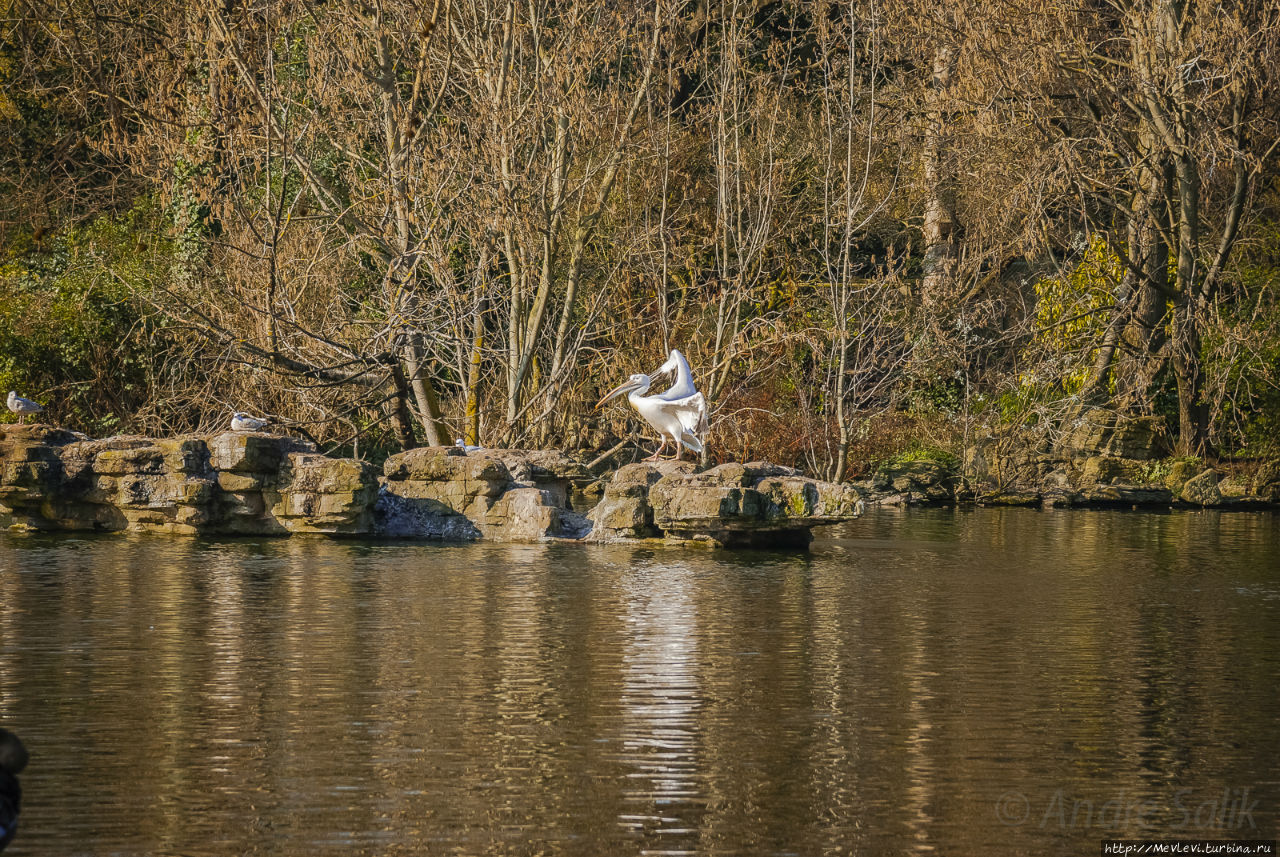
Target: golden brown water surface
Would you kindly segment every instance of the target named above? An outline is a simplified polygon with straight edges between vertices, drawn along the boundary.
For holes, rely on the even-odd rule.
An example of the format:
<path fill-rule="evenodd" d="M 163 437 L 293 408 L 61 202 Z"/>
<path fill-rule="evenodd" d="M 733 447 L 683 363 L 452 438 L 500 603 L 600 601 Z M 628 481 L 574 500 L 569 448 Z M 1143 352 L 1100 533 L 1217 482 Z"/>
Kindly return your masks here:
<path fill-rule="evenodd" d="M 299 539 L 271 541 L 0 535 L 0 722 L 23 735 L 31 752 L 22 825 L 11 853 L 19 855 L 940 854 L 1096 854 L 1101 838 L 1150 836 L 1275 838 L 1280 756 L 1280 519 L 1271 514 L 949 511 L 877 512 L 817 542 L 810 556 L 623 547 L 376 544 Z"/>

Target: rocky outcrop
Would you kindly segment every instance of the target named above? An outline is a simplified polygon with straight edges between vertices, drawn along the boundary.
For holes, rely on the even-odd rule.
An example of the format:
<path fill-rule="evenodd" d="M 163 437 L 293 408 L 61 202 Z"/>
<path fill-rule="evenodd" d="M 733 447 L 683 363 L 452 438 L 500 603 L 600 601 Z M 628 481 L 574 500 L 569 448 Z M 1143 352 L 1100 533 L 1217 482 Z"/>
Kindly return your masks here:
<path fill-rule="evenodd" d="M 809 544 L 812 527 L 856 518 L 862 511 L 862 494 L 854 487 L 810 480 L 792 469 L 762 462 L 722 465 L 700 473 L 688 462 L 635 463 L 619 470 L 606 488 L 602 501 L 588 514 L 595 525 L 590 537 L 602 541 L 660 537 L 673 542 L 706 542 L 725 547 L 795 547 Z"/>
<path fill-rule="evenodd" d="M 691 462 L 661 461 L 628 464 L 618 469 L 604 487 L 602 500 L 587 514 L 594 526 L 591 535 L 597 541 L 616 541 L 662 537 L 662 533 L 655 524 L 653 507 L 649 503 L 649 491 L 658 482 L 669 476 L 679 476 L 696 472 L 696 466 Z"/>
<path fill-rule="evenodd" d="M 368 463 L 352 459 L 335 459 L 316 453 L 295 452 L 288 455 L 282 462 L 279 481 L 275 489 L 264 492 L 264 499 L 269 501 L 268 513 L 290 533 L 311 533 L 337 535 L 358 535 L 373 532 L 374 509 L 378 491 L 376 469 Z"/>
<path fill-rule="evenodd" d="M 1070 507 L 1189 507 L 1256 508 L 1280 502 L 1280 465 L 1272 462 L 1210 466 L 1198 459 L 1160 457 L 1165 451 L 1164 437 L 1155 418 L 1127 416 L 1095 408 L 1069 417 L 1059 428 L 1056 443 L 1043 427 L 980 440 L 966 449 L 962 463 L 942 454 L 930 456 L 918 454 L 915 460 L 887 465 L 859 484 L 867 493 L 869 502 L 889 504 L 926 504 L 972 502 L 983 505 Z"/>
<path fill-rule="evenodd" d="M 859 492 L 803 478 L 796 471 L 767 464 L 726 465 L 701 473 L 687 462 L 645 463 L 622 468 L 613 480 L 602 482 L 572 458 L 555 451 L 485 450 L 467 453 L 457 447 L 416 449 L 389 457 L 380 471 L 366 462 L 322 456 L 308 442 L 269 434 L 237 433 L 157 439 L 127 436 L 96 440 L 42 426 L 0 427 L 0 511 L 8 511 L 19 526 L 42 529 L 262 535 L 315 534 L 451 540 L 487 539 L 505 541 L 662 539 L 736 546 L 807 545 L 812 526 L 846 520 L 858 514 Z"/>
<path fill-rule="evenodd" d="M 533 541 L 552 538 L 578 538 L 590 526 L 572 507 L 575 485 L 594 478 L 577 462 L 556 451 L 481 450 L 470 454 L 457 447 L 428 447 L 408 451 L 389 457 L 384 464 L 384 479 L 377 505 L 376 534 L 395 537 L 421 537 L 454 540 L 489 539 L 511 541 Z"/>
<path fill-rule="evenodd" d="M 156 439 L 128 436 L 97 440 L 42 426 L 0 427 L 0 501 L 19 525 L 39 529 L 270 535 L 296 533 L 356 534 L 369 532 L 377 486 L 375 469 L 363 462 L 319 456 L 307 441 L 252 432 Z"/>
<path fill-rule="evenodd" d="M 960 478 L 956 460 L 944 455 L 922 455 L 908 460 L 885 463 L 869 479 L 853 482 L 857 487 L 876 502 L 885 505 L 927 505 L 954 502 Z"/>
<path fill-rule="evenodd" d="M 1105 408 L 1081 408 L 1066 417 L 1058 444 L 1059 451 L 1066 457 L 1083 457 L 1098 456 L 1136 460 L 1153 460 L 1167 455 L 1170 451 L 1162 421 L 1157 417 L 1128 415 Z"/>

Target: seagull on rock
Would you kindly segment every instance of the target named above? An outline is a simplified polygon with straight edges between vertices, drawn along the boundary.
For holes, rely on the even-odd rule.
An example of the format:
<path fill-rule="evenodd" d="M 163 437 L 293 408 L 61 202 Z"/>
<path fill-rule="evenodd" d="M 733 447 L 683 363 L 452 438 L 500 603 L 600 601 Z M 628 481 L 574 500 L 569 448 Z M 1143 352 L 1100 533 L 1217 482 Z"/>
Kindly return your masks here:
<path fill-rule="evenodd" d="M 231 422 L 231 430 L 239 432 L 255 432 L 263 430 L 268 424 L 267 420 L 257 418 L 241 412 L 234 412 Z"/>
<path fill-rule="evenodd" d="M 483 449 L 483 447 L 478 445 L 472 445 L 466 444 L 462 438 L 456 438 L 454 446 L 460 448 L 466 453 L 469 453 L 479 451 Z"/>
<path fill-rule="evenodd" d="M 26 415 L 39 413 L 44 410 L 43 406 L 34 401 L 18 396 L 15 391 L 10 391 L 7 398 L 7 406 L 10 411 L 19 415 L 19 424 L 24 424 Z"/>

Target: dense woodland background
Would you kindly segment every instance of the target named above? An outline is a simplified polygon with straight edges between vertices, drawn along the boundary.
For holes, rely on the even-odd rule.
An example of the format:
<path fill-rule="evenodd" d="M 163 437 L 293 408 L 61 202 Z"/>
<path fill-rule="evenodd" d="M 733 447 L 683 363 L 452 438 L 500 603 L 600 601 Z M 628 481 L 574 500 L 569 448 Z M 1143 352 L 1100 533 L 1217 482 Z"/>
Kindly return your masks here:
<path fill-rule="evenodd" d="M 596 413 L 596 398 L 631 372 L 655 370 L 671 346 L 684 350 L 712 407 L 712 458 L 769 457 L 839 478 L 921 445 L 957 450 L 971 437 L 1033 425 L 1050 434 L 1085 403 L 1166 417 L 1171 449 L 1183 455 L 1267 456 L 1280 452 L 1280 8 L 1274 0 L 852 0 L 848 3 L 758 0 L 386 0 L 0 0 L 0 386 L 46 401 L 53 421 L 97 435 L 222 429 L 232 408 L 268 414 L 331 449 L 370 455 L 461 436 L 490 445 L 605 449 L 638 427 L 624 403 Z"/>

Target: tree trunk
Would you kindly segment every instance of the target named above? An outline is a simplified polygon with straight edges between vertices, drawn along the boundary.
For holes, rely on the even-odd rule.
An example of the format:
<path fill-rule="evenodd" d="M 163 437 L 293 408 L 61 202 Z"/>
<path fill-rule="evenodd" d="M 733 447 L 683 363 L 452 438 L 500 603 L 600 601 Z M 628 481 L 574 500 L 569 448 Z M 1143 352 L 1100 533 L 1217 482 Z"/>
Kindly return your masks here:
<path fill-rule="evenodd" d="M 1179 406 L 1179 426 L 1178 449 L 1181 454 L 1199 456 L 1206 451 L 1208 428 L 1208 413 L 1203 398 L 1203 371 L 1201 363 L 1201 328 L 1204 305 L 1201 299 L 1197 274 L 1200 230 L 1199 207 L 1200 184 L 1198 168 L 1191 158 L 1184 155 L 1175 161 L 1179 205 L 1178 254 L 1177 262 L 1178 300 L 1173 359 L 1177 382 Z"/>
<path fill-rule="evenodd" d="M 481 375 L 484 341 L 484 316 L 487 300 L 480 299 L 474 314 L 472 345 L 467 384 L 467 394 L 465 410 L 465 443 L 472 445 L 480 445 L 480 435 L 478 393 Z"/>
<path fill-rule="evenodd" d="M 1169 203 L 1173 190 L 1173 167 L 1167 160 L 1156 158 L 1158 167 L 1145 175 L 1145 197 L 1135 213 L 1140 219 L 1136 239 L 1141 245 L 1141 254 L 1131 253 L 1131 262 L 1137 267 L 1133 307 L 1121 341 L 1127 355 L 1116 375 L 1118 402 L 1148 413 L 1152 406 L 1150 387 L 1155 376 L 1168 359 L 1160 355 L 1167 341 L 1166 322 L 1169 301 L 1174 298 L 1169 275 L 1169 239 L 1172 234 Z M 1148 133 L 1149 146 L 1154 144 Z"/>
<path fill-rule="evenodd" d="M 413 205 L 409 194 L 406 168 L 408 139 L 403 132 L 400 113 L 404 112 L 395 83 L 395 65 L 387 36 L 381 25 L 382 10 L 378 6 L 379 34 L 376 44 L 376 59 L 380 75 L 379 83 L 386 157 L 386 177 L 395 231 L 395 252 L 387 261 L 387 289 L 389 302 L 403 319 L 418 305 L 415 295 L 407 289 L 417 282 L 416 263 L 407 263 L 416 240 L 411 215 Z M 447 434 L 434 386 L 423 365 L 424 350 L 421 333 L 415 330 L 406 330 L 408 342 L 402 352 L 409 382 L 428 444 L 434 446 L 445 445 Z"/>
<path fill-rule="evenodd" d="M 940 47 L 935 51 L 931 85 L 929 117 L 923 148 L 925 189 L 929 195 L 923 226 L 925 249 L 923 263 L 924 275 L 922 284 L 923 300 L 927 307 L 945 300 L 954 279 L 957 254 L 955 207 L 955 182 L 946 164 L 949 90 L 955 55 L 949 47 Z"/>
<path fill-rule="evenodd" d="M 1177 384 L 1179 417 L 1178 454 L 1186 456 L 1203 456 L 1207 450 L 1208 408 L 1203 399 L 1203 376 L 1200 355 L 1200 339 L 1196 309 L 1188 305 L 1179 307 L 1179 315 L 1175 331 L 1174 349 L 1172 362 Z"/>
<path fill-rule="evenodd" d="M 420 420 L 424 428 L 428 445 L 435 446 L 447 445 L 448 430 L 445 425 L 434 387 L 430 379 L 424 375 L 421 355 L 420 334 L 411 334 L 410 343 L 404 348 L 404 361 Z"/>
<path fill-rule="evenodd" d="M 395 391 L 393 416 L 396 426 L 400 445 L 403 450 L 410 450 L 417 446 L 413 431 L 413 421 L 409 406 L 410 394 L 409 386 L 403 370 L 398 364 L 392 367 L 392 378 Z"/>
<path fill-rule="evenodd" d="M 840 350 L 835 394 L 837 419 L 839 435 L 835 466 L 831 481 L 841 483 L 845 477 L 851 438 L 850 427 L 845 413 L 846 375 L 848 368 L 848 343 L 847 319 L 842 319 L 841 330 L 838 340 Z"/>

